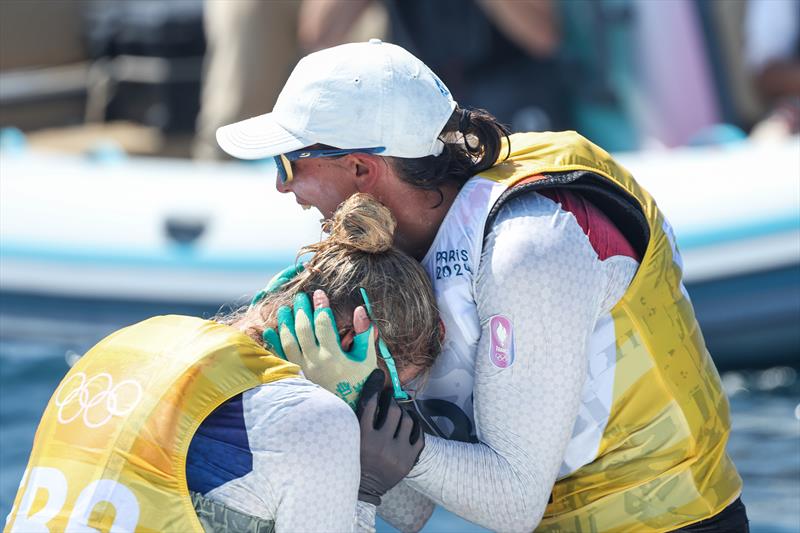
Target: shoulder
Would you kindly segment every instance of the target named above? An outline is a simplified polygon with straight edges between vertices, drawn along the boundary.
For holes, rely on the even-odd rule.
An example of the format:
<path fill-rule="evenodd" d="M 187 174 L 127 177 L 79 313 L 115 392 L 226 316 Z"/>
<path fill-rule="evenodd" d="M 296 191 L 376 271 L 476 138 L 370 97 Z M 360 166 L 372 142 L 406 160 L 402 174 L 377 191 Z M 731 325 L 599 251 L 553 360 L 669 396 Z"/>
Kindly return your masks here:
<path fill-rule="evenodd" d="M 597 256 L 587 236 L 573 213 L 564 209 L 560 203 L 537 192 L 531 192 L 512 198 L 501 206 L 487 231 L 484 243 L 484 255 L 503 256 L 513 264 L 523 262 L 530 268 L 535 267 L 531 260 L 536 258 L 556 261 L 565 253 L 582 255 L 587 261 L 597 260 Z"/>
<path fill-rule="evenodd" d="M 510 301 L 521 309 L 544 305 L 546 301 L 554 305 L 562 305 L 562 299 L 573 299 L 586 303 L 602 297 L 606 280 L 603 264 L 588 237 L 572 213 L 562 209 L 561 205 L 541 194 L 532 192 L 511 199 L 501 207 L 485 239 L 475 285 L 476 300 L 482 313 L 496 313 L 499 307 L 508 307 Z"/>
<path fill-rule="evenodd" d="M 246 445 L 251 456 L 251 472 L 217 488 L 210 496 L 250 514 L 276 520 L 276 530 L 322 531 L 325 523 L 334 524 L 333 529 L 344 530 L 339 525 L 352 522 L 354 501 L 359 479 L 359 429 L 355 415 L 345 403 L 329 392 L 303 378 L 290 378 L 259 386 L 244 393 L 241 400 L 246 430 Z M 219 449 L 218 455 L 226 454 L 225 468 L 230 468 L 229 456 L 235 459 L 236 449 L 229 447 Z"/>
<path fill-rule="evenodd" d="M 503 202 L 494 219 L 492 225 L 493 227 L 505 221 L 528 216 L 541 216 L 551 214 L 557 211 L 559 207 L 555 202 L 536 191 L 529 191 L 515 196 Z"/>
<path fill-rule="evenodd" d="M 284 442 L 292 435 L 313 435 L 321 438 L 334 435 L 347 440 L 357 440 L 359 431 L 357 419 L 352 409 L 340 399 L 321 387 L 303 378 L 290 378 L 260 386 L 245 393 L 243 399 L 245 419 L 252 445 L 257 446 L 264 441 L 279 438 Z M 301 439 L 296 442 L 301 445 L 305 442 Z"/>
<path fill-rule="evenodd" d="M 294 517 L 290 521 L 301 520 L 296 513 L 303 514 L 302 520 L 308 519 L 312 506 L 326 510 L 328 520 L 336 511 L 329 507 L 339 507 L 342 513 L 350 504 L 341 503 L 340 499 L 355 491 L 359 477 L 359 426 L 354 413 L 342 400 L 320 387 L 302 378 L 293 378 L 262 386 L 249 393 L 253 409 L 266 408 L 265 416 L 253 412 L 247 422 L 256 479 L 269 486 L 279 504 L 278 514 Z M 325 505 L 318 502 L 322 499 L 327 501 Z M 348 518 L 352 520 L 351 506 Z"/>

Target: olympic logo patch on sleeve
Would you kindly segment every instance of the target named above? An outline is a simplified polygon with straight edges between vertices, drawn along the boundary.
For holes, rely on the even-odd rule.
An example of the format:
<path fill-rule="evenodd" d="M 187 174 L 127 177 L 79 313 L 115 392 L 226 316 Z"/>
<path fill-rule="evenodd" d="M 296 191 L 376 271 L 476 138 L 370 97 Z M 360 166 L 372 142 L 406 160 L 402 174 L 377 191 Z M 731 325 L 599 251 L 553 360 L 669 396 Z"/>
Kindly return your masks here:
<path fill-rule="evenodd" d="M 508 368 L 513 364 L 515 355 L 513 333 L 513 325 L 511 321 L 508 317 L 501 315 L 496 315 L 491 317 L 489 326 L 490 332 L 490 342 L 489 353 L 492 363 L 499 368 Z"/>

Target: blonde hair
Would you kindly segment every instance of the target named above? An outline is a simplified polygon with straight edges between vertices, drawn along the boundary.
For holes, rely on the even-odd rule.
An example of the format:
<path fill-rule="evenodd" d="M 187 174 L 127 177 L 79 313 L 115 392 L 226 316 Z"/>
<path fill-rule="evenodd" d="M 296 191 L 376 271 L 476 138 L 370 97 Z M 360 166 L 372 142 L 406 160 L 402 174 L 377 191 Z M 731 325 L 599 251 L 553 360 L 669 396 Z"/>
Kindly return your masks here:
<path fill-rule="evenodd" d="M 410 367 L 429 368 L 441 350 L 438 312 L 429 279 L 419 263 L 392 245 L 396 222 L 390 211 L 371 196 L 358 192 L 339 206 L 331 219 L 324 222 L 323 229 L 330 235 L 324 241 L 303 247 L 298 256 L 308 253 L 314 254 L 301 273 L 254 306 L 217 320 L 235 326 L 261 344 L 264 328 L 275 327 L 278 307 L 290 306 L 296 294 L 301 292 L 312 293 L 318 289 L 324 290 L 329 298 L 331 307 L 338 324 L 350 323 L 354 309 L 364 303 L 358 288 L 365 288 L 371 304 L 372 318 L 393 356 L 399 371 Z"/>

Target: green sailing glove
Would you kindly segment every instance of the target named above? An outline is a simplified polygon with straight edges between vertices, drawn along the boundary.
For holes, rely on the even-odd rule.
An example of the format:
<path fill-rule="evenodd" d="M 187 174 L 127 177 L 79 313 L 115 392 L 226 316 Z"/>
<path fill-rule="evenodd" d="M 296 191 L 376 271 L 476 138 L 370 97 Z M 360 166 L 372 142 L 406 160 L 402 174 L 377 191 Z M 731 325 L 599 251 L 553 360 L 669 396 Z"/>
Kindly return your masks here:
<path fill-rule="evenodd" d="M 252 299 L 250 305 L 253 306 L 260 302 L 266 295 L 277 291 L 277 290 L 304 270 L 304 264 L 299 262 L 290 265 L 273 276 L 265 287 L 256 293 L 256 294 Z"/>
<path fill-rule="evenodd" d="M 344 351 L 341 347 L 341 341 L 332 311 L 329 307 L 313 310 L 311 302 L 307 294 L 301 293 L 295 297 L 293 308 L 283 306 L 277 312 L 278 332 L 271 328 L 264 331 L 263 339 L 276 354 L 301 367 L 305 377 L 341 398 L 355 410 L 356 405 L 362 386 L 372 371 L 377 368 L 376 337 L 375 327 L 371 324 L 368 330 L 355 336 L 350 351 Z"/>

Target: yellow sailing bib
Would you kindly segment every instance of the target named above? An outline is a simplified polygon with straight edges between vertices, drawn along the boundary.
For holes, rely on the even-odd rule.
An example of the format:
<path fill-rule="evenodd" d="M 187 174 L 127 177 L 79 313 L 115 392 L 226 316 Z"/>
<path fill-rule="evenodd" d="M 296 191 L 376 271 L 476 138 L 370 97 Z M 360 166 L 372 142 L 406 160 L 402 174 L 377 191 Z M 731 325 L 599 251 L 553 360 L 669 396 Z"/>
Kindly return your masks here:
<path fill-rule="evenodd" d="M 270 354 L 245 335 L 232 328 L 205 320 L 182 316 L 156 317 L 123 329 L 102 340 L 69 371 L 50 400 L 38 428 L 31 456 L 4 531 L 85 531 L 90 527 L 100 531 L 203 532 L 190 499 L 185 476 L 186 455 L 193 435 L 202 421 L 219 405 L 238 394 L 262 384 L 299 375 L 299 368 Z"/>
<path fill-rule="evenodd" d="M 537 530 L 557 532 L 604 531 L 667 531 L 691 524 L 719 513 L 741 493 L 741 478 L 724 450 L 730 429 L 728 402 L 707 349 L 683 284 L 680 259 L 670 228 L 655 202 L 610 155 L 574 132 L 518 134 L 511 136 L 510 157 L 480 175 L 509 187 L 504 196 L 517 188 L 573 187 L 604 211 L 635 212 L 642 224 L 632 223 L 619 229 L 645 251 L 638 272 L 624 296 L 612 311 L 616 340 L 616 358 L 611 413 L 594 460 L 556 482 L 551 501 Z"/>

